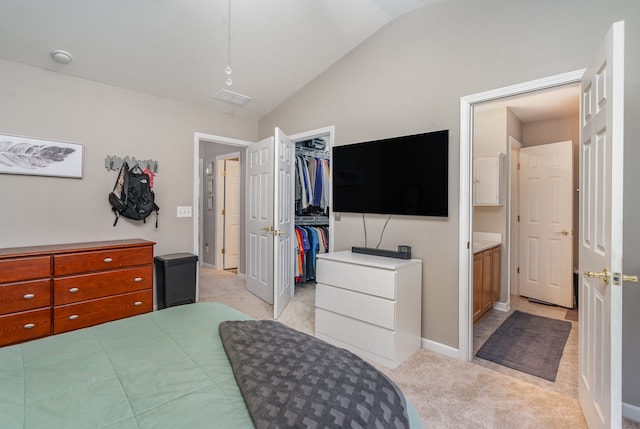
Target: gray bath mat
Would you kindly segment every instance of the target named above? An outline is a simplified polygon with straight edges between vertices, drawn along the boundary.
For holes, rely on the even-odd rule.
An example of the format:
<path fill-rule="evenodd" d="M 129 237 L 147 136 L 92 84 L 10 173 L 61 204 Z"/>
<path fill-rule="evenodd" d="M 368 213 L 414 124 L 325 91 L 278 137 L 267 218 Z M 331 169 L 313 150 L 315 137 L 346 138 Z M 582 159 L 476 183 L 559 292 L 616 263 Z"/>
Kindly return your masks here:
<path fill-rule="evenodd" d="M 480 358 L 551 381 L 555 381 L 560 360 L 569 334 L 572 326 L 570 322 L 525 313 L 515 310 L 489 338 L 475 355 Z"/>

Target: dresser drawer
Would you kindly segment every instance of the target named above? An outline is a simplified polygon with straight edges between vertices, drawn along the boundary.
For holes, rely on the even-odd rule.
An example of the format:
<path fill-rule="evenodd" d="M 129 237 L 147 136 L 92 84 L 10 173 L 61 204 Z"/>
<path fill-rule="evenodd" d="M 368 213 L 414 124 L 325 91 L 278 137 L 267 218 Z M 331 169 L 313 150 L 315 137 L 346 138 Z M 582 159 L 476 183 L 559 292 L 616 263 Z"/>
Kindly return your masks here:
<path fill-rule="evenodd" d="M 17 282 L 27 280 L 48 278 L 50 276 L 51 262 L 51 256 L 38 256 L 36 257 L 28 257 L 4 260 L 0 260 L 0 283 Z"/>
<path fill-rule="evenodd" d="M 371 295 L 378 296 L 389 299 L 395 300 L 396 271 L 383 269 L 372 267 L 333 261 L 318 258 L 316 272 L 316 277 L 325 284 Z"/>
<path fill-rule="evenodd" d="M 315 316 L 316 329 L 316 333 L 337 339 L 341 342 L 363 349 L 389 360 L 394 360 L 394 348 L 395 332 L 389 330 L 318 308 L 316 308 Z"/>
<path fill-rule="evenodd" d="M 153 302 L 153 297 L 152 290 L 145 290 L 115 296 L 111 297 L 101 298 L 83 302 L 54 307 L 54 333 L 56 334 L 98 324 L 107 322 L 113 320 L 149 312 L 152 310 Z"/>
<path fill-rule="evenodd" d="M 21 312 L 8 315 L 0 316 L 0 346 L 11 344 L 50 335 L 51 331 L 51 312 L 50 308 L 41 309 Z"/>
<path fill-rule="evenodd" d="M 54 305 L 59 305 L 66 304 L 146 289 L 151 289 L 153 285 L 153 269 L 150 265 L 146 267 L 141 267 L 108 271 L 92 274 L 86 274 L 54 279 Z"/>
<path fill-rule="evenodd" d="M 51 306 L 51 292 L 50 279 L 0 285 L 0 314 L 4 314 Z"/>
<path fill-rule="evenodd" d="M 149 245 L 148 247 L 117 249 L 98 251 L 84 252 L 54 255 L 54 276 L 59 276 L 100 271 L 113 269 L 151 264 L 153 261 L 153 248 Z"/>
<path fill-rule="evenodd" d="M 318 283 L 316 286 L 316 307 L 324 309 L 385 328 L 391 330 L 395 330 L 395 302 L 375 296 L 367 295 Z"/>

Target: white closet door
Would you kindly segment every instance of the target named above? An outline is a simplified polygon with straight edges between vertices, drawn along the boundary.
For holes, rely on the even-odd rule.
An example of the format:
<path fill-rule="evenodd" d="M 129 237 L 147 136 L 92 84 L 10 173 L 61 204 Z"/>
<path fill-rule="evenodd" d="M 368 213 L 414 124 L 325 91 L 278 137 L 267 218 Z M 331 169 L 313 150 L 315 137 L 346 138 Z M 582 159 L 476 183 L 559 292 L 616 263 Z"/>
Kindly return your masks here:
<path fill-rule="evenodd" d="M 271 230 L 273 230 L 274 218 L 274 138 L 270 137 L 248 147 L 247 152 L 247 199 L 246 203 L 247 247 L 247 267 L 246 286 L 249 291 L 270 304 L 274 303 L 274 256 Z"/>
<path fill-rule="evenodd" d="M 274 319 L 278 318 L 294 295 L 294 252 L 295 246 L 293 241 L 294 237 L 294 179 L 295 151 L 293 142 L 277 127 L 275 133 L 275 152 L 274 156 L 277 169 L 274 186 L 274 233 L 273 238 L 274 268 Z"/>

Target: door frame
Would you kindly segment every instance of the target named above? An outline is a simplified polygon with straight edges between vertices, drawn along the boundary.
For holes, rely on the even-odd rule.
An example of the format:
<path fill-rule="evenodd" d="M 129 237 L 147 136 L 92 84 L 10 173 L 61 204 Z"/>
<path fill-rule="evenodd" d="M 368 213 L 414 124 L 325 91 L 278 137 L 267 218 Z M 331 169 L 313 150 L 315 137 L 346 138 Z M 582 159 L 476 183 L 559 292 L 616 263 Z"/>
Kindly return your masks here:
<path fill-rule="evenodd" d="M 236 146 L 244 150 L 254 142 L 214 135 L 198 132 L 194 132 L 194 139 L 193 180 L 193 194 L 192 198 L 193 210 L 192 234 L 193 244 L 193 252 L 198 258 L 201 264 L 203 259 L 200 256 L 200 224 L 204 209 L 201 196 L 202 191 L 201 182 L 201 168 L 200 151 L 199 147 L 200 143 L 214 143 L 232 146 Z M 199 299 L 199 283 L 198 276 L 196 276 L 196 303 Z"/>
<path fill-rule="evenodd" d="M 519 282 L 517 274 L 517 268 L 519 264 L 520 227 L 517 223 L 517 217 L 519 214 L 520 206 L 519 175 L 517 166 L 519 163 L 519 150 L 523 147 L 522 143 L 513 137 L 509 135 L 509 172 L 510 178 L 508 184 L 509 214 L 509 220 L 507 232 L 509 258 L 508 256 L 509 268 L 508 274 L 509 278 L 508 296 L 505 307 L 510 308 L 510 295 L 512 290 L 515 294 L 519 294 Z M 514 159 L 514 151 L 517 155 L 517 159 Z M 514 179 L 514 171 L 516 176 Z"/>
<path fill-rule="evenodd" d="M 224 246 L 224 218 L 221 214 L 219 208 L 224 206 L 224 199 L 227 192 L 226 187 L 226 182 L 222 174 L 221 165 L 224 165 L 224 161 L 231 159 L 236 159 L 240 160 L 240 151 L 229 153 L 216 156 L 215 161 L 216 167 L 216 171 L 214 176 L 216 181 L 215 188 L 214 221 L 216 228 L 216 232 L 223 232 L 222 234 L 216 233 L 215 240 L 215 263 L 216 269 L 224 269 L 224 264 L 223 257 L 221 250 Z M 239 174 L 241 178 L 243 172 L 241 164 Z M 240 236 L 238 235 L 237 239 L 240 247 Z M 237 192 L 241 192 L 239 188 Z"/>
<path fill-rule="evenodd" d="M 582 69 L 566 73 L 461 97 L 460 102 L 460 144 L 459 241 L 459 316 L 458 359 L 462 361 L 471 361 L 473 357 L 473 331 L 472 302 L 471 298 L 473 291 L 473 254 L 472 249 L 473 215 L 472 193 L 473 129 L 473 108 L 475 104 L 552 88 L 569 84 L 579 83 L 586 69 Z M 507 255 L 507 268 L 510 263 L 510 255 Z M 510 237 L 505 237 L 507 243 Z"/>

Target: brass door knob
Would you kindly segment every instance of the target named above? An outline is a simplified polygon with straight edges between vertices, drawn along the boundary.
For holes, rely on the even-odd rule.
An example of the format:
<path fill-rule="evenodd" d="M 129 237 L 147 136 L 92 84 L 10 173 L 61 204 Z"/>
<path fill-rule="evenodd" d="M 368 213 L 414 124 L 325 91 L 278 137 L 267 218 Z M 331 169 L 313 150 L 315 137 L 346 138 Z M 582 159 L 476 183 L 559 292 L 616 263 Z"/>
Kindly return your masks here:
<path fill-rule="evenodd" d="M 595 278 L 603 280 L 607 285 L 609 282 L 610 277 L 610 273 L 605 269 L 604 268 L 602 272 L 593 272 L 589 271 L 585 272 L 585 275 L 590 278 Z"/>

